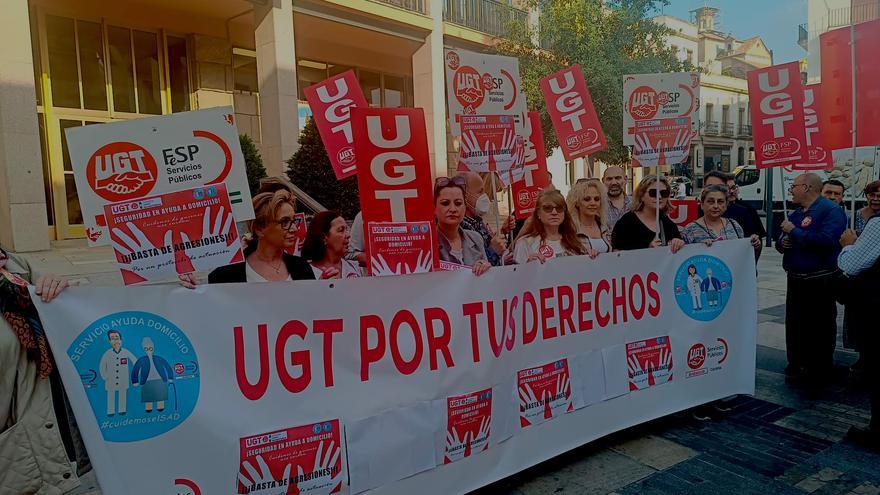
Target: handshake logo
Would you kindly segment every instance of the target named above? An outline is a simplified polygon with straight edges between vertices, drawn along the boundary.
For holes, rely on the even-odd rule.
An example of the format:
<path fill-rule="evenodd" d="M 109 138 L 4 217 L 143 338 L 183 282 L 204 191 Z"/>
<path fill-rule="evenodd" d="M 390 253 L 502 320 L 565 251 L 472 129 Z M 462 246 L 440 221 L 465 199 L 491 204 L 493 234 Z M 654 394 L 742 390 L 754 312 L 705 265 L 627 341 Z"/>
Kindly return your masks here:
<path fill-rule="evenodd" d="M 148 151 L 135 143 L 127 142 L 114 142 L 106 145 L 97 150 L 89 160 L 86 171 L 89 185 L 101 198 L 109 201 L 116 202 L 144 196 L 152 189 L 156 182 L 157 176 L 157 169 L 155 161 Z"/>

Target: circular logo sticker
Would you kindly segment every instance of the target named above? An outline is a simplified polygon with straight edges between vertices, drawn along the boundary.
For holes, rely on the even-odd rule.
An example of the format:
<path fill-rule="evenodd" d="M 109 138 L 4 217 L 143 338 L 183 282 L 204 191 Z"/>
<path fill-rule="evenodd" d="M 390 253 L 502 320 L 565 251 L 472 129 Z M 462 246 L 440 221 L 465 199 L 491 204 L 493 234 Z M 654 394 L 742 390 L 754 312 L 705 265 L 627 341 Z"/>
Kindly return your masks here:
<path fill-rule="evenodd" d="M 546 258 L 552 258 L 554 255 L 554 251 L 552 247 L 546 244 L 544 244 L 539 247 L 539 253 Z"/>
<path fill-rule="evenodd" d="M 699 255 L 687 259 L 677 270 L 674 280 L 675 298 L 678 305 L 685 314 L 698 321 L 709 321 L 713 320 L 722 313 L 730 297 L 732 290 L 732 275 L 730 270 L 724 262 L 716 257 L 705 255 Z"/>
<path fill-rule="evenodd" d="M 447 66 L 453 70 L 457 70 L 460 64 L 460 58 L 458 54 L 453 51 L 449 51 L 451 52 L 447 52 L 446 57 Z"/>
<path fill-rule="evenodd" d="M 808 227 L 812 222 L 812 218 L 808 216 L 805 216 L 801 222 L 801 227 L 804 228 Z"/>
<path fill-rule="evenodd" d="M 453 91 L 456 98 L 463 107 L 473 110 L 481 106 L 485 97 L 481 75 L 472 67 L 468 66 L 462 66 L 454 73 L 453 87 Z"/>
<path fill-rule="evenodd" d="M 104 439 L 110 442 L 134 442 L 158 436 L 173 429 L 184 421 L 193 411 L 197 402 L 200 384 L 198 360 L 192 344 L 181 329 L 163 317 L 148 312 L 126 311 L 105 316 L 92 323 L 72 342 L 67 352 L 79 374 Z"/>
<path fill-rule="evenodd" d="M 98 149 L 89 159 L 86 168 L 87 182 L 94 192 L 102 198 L 108 201 L 115 202 L 142 197 L 152 190 L 157 180 L 158 170 L 154 159 L 146 149 L 135 143 L 129 142 L 113 142 L 105 145 Z"/>
<path fill-rule="evenodd" d="M 629 111 L 632 117 L 637 120 L 649 119 L 654 117 L 659 109 L 658 100 L 658 96 L 654 89 L 649 86 L 640 86 L 634 90 L 630 97 L 629 106 Z"/>
<path fill-rule="evenodd" d="M 699 343 L 694 345 L 689 349 L 688 354 L 688 366 L 692 369 L 698 369 L 702 367 L 705 362 L 706 354 L 706 348 L 703 344 Z"/>

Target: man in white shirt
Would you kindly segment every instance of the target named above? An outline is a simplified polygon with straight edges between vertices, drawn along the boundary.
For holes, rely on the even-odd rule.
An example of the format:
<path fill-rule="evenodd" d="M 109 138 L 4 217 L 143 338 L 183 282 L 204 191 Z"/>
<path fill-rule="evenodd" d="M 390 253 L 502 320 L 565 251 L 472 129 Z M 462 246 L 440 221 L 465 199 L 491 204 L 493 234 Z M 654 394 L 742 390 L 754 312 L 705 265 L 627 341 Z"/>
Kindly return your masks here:
<path fill-rule="evenodd" d="M 101 376 L 105 383 L 105 389 L 107 393 L 107 416 L 113 416 L 117 411 L 121 415 L 126 415 L 127 393 L 130 382 L 130 367 L 133 367 L 136 360 L 135 356 L 129 351 L 122 347 L 121 333 L 117 330 L 108 330 L 108 338 L 111 348 L 104 353 L 99 366 Z M 118 409 L 115 405 L 118 396 Z"/>

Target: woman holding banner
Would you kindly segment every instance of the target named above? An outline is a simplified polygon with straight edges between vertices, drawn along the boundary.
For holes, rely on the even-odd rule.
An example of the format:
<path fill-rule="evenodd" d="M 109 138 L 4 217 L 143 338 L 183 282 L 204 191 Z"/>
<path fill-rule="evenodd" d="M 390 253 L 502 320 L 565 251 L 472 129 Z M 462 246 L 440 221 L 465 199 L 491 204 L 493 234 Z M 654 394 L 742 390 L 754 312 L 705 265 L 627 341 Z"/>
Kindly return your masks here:
<path fill-rule="evenodd" d="M 348 252 L 351 236 L 351 232 L 345 219 L 336 211 L 324 211 L 316 214 L 309 225 L 302 249 L 302 256 L 309 261 L 315 277 L 322 279 L 356 278 L 365 276 L 362 268 L 355 262 L 344 258 Z"/>
<path fill-rule="evenodd" d="M 599 253 L 611 252 L 610 234 L 607 227 L 605 217 L 607 209 L 606 190 L 600 179 L 588 179 L 583 181 L 578 181 L 570 190 L 567 197 L 568 208 L 576 226 L 577 236 L 586 250 L 593 250 Z"/>
<path fill-rule="evenodd" d="M 442 177 L 436 179 L 434 189 L 435 216 L 438 230 L 439 255 L 441 260 L 470 267 L 475 275 L 480 275 L 486 272 L 491 266 L 486 256 L 483 238 L 478 232 L 461 228 L 461 224 L 466 212 L 465 198 L 466 194 L 466 180 L 464 176 L 459 175 L 452 178 Z"/>
<path fill-rule="evenodd" d="M 514 261 L 519 264 L 535 261 L 543 262 L 557 257 L 588 254 L 594 259 L 599 253 L 595 250 L 587 250 L 578 238 L 574 222 L 568 211 L 568 206 L 562 194 L 557 190 L 544 189 L 538 197 L 537 203 L 532 215 L 526 222 L 516 239 L 513 250 Z"/>
<path fill-rule="evenodd" d="M 686 244 L 681 238 L 678 227 L 666 214 L 670 189 L 668 181 L 663 177 L 659 177 L 659 188 L 657 182 L 657 176 L 647 176 L 639 183 L 633 196 L 632 210 L 621 217 L 615 225 L 612 234 L 612 244 L 615 250 L 632 250 L 669 245 L 674 254 Z"/>
<path fill-rule="evenodd" d="M 742 227 L 734 220 L 723 217 L 728 205 L 728 187 L 719 185 L 711 185 L 702 189 L 700 199 L 703 216 L 687 225 L 681 233 L 684 240 L 687 244 L 703 243 L 710 247 L 716 241 L 745 238 Z M 759 250 L 761 246 L 761 238 L 755 234 L 750 237 L 750 242 L 755 250 Z"/>

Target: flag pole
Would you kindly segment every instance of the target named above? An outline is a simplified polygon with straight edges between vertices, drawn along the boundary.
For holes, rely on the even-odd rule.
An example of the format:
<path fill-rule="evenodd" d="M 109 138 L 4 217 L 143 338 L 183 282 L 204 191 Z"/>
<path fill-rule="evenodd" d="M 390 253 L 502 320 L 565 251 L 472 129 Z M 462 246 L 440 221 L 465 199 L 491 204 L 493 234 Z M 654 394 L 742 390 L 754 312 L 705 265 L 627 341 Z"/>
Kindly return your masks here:
<path fill-rule="evenodd" d="M 850 43 L 851 53 L 851 72 L 852 122 L 851 126 L 852 152 L 852 162 L 850 178 L 851 204 L 851 215 L 850 228 L 855 228 L 856 205 L 856 193 L 855 189 L 856 179 L 857 153 L 857 106 L 856 101 L 857 97 L 856 68 L 856 38 L 853 5 L 851 1 Z"/>
<path fill-rule="evenodd" d="M 661 230 L 663 227 L 661 223 L 660 206 L 660 172 L 661 168 L 658 159 L 658 164 L 656 168 L 655 182 L 656 198 L 656 207 L 655 205 L 656 213 L 656 228 L 655 239 L 665 239 L 665 235 L 661 237 Z"/>
<path fill-rule="evenodd" d="M 774 167 L 779 170 L 779 180 L 781 191 L 783 211 L 784 213 L 784 220 L 788 220 L 787 196 L 786 197 L 787 191 L 785 187 L 784 175 L 784 171 L 782 167 Z"/>

